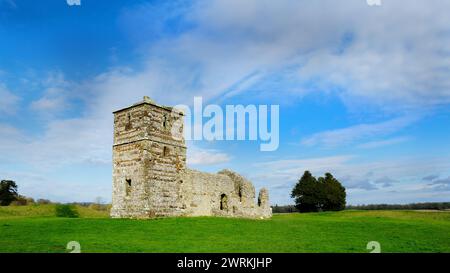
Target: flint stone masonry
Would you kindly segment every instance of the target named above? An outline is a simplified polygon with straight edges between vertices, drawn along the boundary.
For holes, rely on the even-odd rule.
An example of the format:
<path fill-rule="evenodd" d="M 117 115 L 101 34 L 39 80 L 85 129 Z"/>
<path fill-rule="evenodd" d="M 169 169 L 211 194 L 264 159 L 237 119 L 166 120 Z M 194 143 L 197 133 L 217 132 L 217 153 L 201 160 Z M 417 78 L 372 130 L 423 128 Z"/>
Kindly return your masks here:
<path fill-rule="evenodd" d="M 240 175 L 230 170 L 223 170 L 215 174 L 202 172 L 186 168 L 186 148 L 183 136 L 183 113 L 170 107 L 158 105 L 146 96 L 144 100 L 129 107 L 114 112 L 113 176 L 113 184 L 111 218 L 149 218 L 163 216 L 228 216 L 252 218 L 268 218 L 272 216 L 267 189 L 262 188 L 256 200 L 255 188 L 252 183 Z"/>

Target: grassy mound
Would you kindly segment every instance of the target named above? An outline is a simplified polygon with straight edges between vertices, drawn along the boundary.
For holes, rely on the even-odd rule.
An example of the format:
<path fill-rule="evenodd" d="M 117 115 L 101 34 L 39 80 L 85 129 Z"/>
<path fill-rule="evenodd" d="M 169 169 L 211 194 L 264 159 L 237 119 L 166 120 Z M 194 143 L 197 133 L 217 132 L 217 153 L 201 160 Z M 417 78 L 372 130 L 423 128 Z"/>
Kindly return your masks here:
<path fill-rule="evenodd" d="M 39 205 L 17 206 L 10 206 L 4 207 L 0 206 L 0 219 L 22 217 L 28 217 L 32 218 L 37 217 L 54 217 L 57 205 L 53 204 L 49 204 L 45 205 Z M 108 211 L 104 211 L 92 209 L 91 208 L 77 205 L 75 205 L 74 208 L 79 213 L 79 217 L 84 218 L 104 218 L 108 217 L 109 213 Z"/>

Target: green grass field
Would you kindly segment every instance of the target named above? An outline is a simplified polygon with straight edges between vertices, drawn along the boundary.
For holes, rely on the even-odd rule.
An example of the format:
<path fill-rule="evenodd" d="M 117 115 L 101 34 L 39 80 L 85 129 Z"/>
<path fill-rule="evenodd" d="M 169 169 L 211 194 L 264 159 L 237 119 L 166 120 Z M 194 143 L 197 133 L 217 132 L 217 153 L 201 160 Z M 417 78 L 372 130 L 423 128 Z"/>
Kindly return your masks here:
<path fill-rule="evenodd" d="M 66 252 L 66 244 L 70 241 L 78 241 L 81 245 L 81 252 L 370 252 L 366 248 L 368 241 L 378 241 L 381 245 L 381 252 L 450 252 L 450 212 L 398 211 L 349 211 L 326 213 L 300 214 L 279 214 L 268 220 L 256 220 L 206 217 L 186 218 L 170 218 L 147 220 L 109 219 L 107 213 L 86 208 L 78 207 L 80 218 L 54 218 L 54 205 L 42 205 L 42 206 L 0 207 L 0 252 Z"/>

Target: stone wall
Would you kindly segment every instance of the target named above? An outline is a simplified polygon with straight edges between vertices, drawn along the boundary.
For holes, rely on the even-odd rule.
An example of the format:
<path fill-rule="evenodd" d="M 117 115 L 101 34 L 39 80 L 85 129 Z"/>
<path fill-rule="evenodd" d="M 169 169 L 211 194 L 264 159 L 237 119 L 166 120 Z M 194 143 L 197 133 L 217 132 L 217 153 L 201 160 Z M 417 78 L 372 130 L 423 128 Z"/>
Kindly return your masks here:
<path fill-rule="evenodd" d="M 267 190 L 261 188 L 260 195 L 262 195 L 264 201 L 259 206 L 255 199 L 255 189 L 251 182 L 236 173 L 229 170 L 223 170 L 216 174 L 206 173 L 189 169 L 186 170 L 181 176 L 182 182 L 181 192 L 182 196 L 181 201 L 185 210 L 185 215 L 200 216 L 229 216 L 254 218 L 267 217 L 271 217 L 271 209 L 268 203 L 268 197 Z"/>
<path fill-rule="evenodd" d="M 113 178 L 113 191 L 111 217 L 119 217 L 148 218 L 158 216 L 229 216 L 258 218 L 271 216 L 271 210 L 268 199 L 268 193 L 266 189 L 261 189 L 256 202 L 255 198 L 255 189 L 253 184 L 238 174 L 227 169 L 215 174 L 206 173 L 186 168 L 186 150 L 182 126 L 173 131 L 175 122 L 180 121 L 183 117 L 182 113 L 174 111 L 169 107 L 161 106 L 144 97 L 144 101 L 114 112 Z"/>

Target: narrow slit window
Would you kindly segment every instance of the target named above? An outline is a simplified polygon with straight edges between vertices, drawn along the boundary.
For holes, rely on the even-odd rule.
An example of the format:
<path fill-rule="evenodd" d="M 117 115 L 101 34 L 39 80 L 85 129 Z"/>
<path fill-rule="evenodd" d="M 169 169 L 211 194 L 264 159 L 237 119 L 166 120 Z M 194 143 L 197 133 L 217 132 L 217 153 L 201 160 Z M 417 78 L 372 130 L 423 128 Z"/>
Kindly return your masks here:
<path fill-rule="evenodd" d="M 169 148 L 166 146 L 164 146 L 163 150 L 163 154 L 164 158 L 166 156 L 168 156 L 169 152 Z"/>
<path fill-rule="evenodd" d="M 127 115 L 127 121 L 125 126 L 125 130 L 129 130 L 132 129 L 131 116 L 131 115 L 129 112 Z"/>
<path fill-rule="evenodd" d="M 125 185 L 125 190 L 126 196 L 130 195 L 131 191 L 132 184 L 132 180 L 130 179 L 126 179 L 125 182 L 126 182 Z"/>

